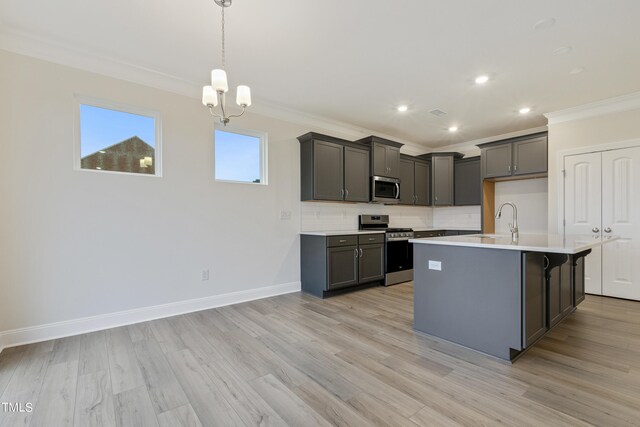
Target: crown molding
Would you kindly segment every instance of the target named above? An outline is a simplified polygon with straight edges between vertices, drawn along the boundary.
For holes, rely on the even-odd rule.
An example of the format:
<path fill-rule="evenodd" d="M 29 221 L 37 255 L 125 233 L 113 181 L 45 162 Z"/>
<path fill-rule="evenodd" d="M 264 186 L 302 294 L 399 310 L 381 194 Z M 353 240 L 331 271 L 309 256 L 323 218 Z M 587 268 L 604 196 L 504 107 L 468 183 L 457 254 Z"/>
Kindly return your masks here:
<path fill-rule="evenodd" d="M 640 91 L 628 94 L 602 100 L 578 106 L 544 114 L 547 118 L 549 124 L 555 124 L 582 119 L 619 112 L 640 109 Z"/>
<path fill-rule="evenodd" d="M 14 53 L 105 76 L 185 96 L 199 100 L 201 96 L 202 84 L 197 82 L 189 81 L 176 76 L 141 66 L 112 57 L 29 34 L 5 25 L 0 25 L 0 49 Z M 430 151 L 430 147 L 358 126 L 285 107 L 259 98 L 254 97 L 254 102 L 249 113 L 256 114 L 328 132 L 334 132 L 356 139 L 371 135 L 393 140 L 403 143 L 403 152 L 410 154 L 420 154 Z"/>
<path fill-rule="evenodd" d="M 439 151 L 458 151 L 479 150 L 475 145 L 506 139 L 547 131 L 548 130 L 547 126 L 538 126 L 540 127 L 531 128 L 523 130 L 477 139 L 445 146 L 439 147 L 436 149 Z"/>

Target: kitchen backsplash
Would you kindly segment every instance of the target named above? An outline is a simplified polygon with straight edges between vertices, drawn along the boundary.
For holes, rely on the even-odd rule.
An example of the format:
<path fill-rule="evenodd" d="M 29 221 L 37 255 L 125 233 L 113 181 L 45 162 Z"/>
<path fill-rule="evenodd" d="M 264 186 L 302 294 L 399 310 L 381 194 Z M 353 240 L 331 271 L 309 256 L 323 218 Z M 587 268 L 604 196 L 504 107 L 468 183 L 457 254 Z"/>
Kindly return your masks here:
<path fill-rule="evenodd" d="M 471 228 L 479 230 L 481 229 L 481 206 L 456 206 L 454 207 L 443 207 L 433 208 L 433 227 L 438 228 Z"/>
<path fill-rule="evenodd" d="M 433 209 L 429 207 L 397 206 L 373 204 L 353 204 L 310 202 L 301 202 L 301 231 L 327 231 L 356 230 L 358 226 L 358 216 L 362 214 L 383 214 L 390 215 L 391 227 L 431 227 L 433 222 L 432 213 Z"/>

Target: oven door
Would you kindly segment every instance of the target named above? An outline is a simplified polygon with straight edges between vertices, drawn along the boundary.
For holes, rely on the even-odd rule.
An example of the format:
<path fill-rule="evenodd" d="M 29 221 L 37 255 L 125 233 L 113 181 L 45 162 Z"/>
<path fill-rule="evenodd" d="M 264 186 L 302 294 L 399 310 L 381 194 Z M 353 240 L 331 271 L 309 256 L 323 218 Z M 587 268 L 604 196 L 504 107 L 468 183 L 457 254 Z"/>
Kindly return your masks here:
<path fill-rule="evenodd" d="M 401 240 L 397 241 L 386 241 L 386 248 L 385 273 L 390 273 L 413 269 L 413 244 L 406 240 Z"/>
<path fill-rule="evenodd" d="M 371 201 L 382 203 L 399 203 L 400 189 L 400 182 L 398 179 L 375 176 L 372 179 L 371 190 L 372 194 Z"/>

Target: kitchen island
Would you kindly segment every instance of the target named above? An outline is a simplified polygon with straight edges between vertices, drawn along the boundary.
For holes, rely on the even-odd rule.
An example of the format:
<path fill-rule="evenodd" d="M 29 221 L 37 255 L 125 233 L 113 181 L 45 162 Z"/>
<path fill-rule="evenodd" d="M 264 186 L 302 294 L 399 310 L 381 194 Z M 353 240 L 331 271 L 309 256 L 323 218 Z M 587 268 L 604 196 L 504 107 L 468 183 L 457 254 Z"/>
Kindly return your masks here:
<path fill-rule="evenodd" d="M 616 239 L 615 237 L 542 235 L 520 235 L 516 241 L 511 236 L 491 235 L 464 235 L 410 240 L 414 245 L 414 329 L 508 361 L 515 360 L 564 318 L 571 313 L 584 298 L 584 258 L 596 247 Z"/>

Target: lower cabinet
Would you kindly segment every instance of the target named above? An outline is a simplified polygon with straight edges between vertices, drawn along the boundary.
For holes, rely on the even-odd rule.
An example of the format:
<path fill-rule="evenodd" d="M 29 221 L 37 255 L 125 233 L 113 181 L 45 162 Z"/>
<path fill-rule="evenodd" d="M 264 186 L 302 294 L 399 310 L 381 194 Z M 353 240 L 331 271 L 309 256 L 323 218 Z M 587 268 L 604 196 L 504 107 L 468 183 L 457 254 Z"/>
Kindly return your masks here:
<path fill-rule="evenodd" d="M 548 254 L 546 260 L 547 269 L 546 270 L 547 287 L 548 309 L 548 323 L 550 327 L 554 326 L 567 315 L 571 313 L 574 305 L 572 274 L 572 268 L 569 256 L 560 254 Z"/>
<path fill-rule="evenodd" d="M 357 246 L 347 246 L 345 247 L 331 247 L 327 248 L 327 269 L 328 273 L 327 290 L 331 290 L 354 285 L 358 283 L 358 267 Z"/>
<path fill-rule="evenodd" d="M 523 311 L 522 316 L 522 347 L 526 348 L 534 343 L 545 334 L 548 328 L 546 309 L 547 305 L 546 294 L 545 267 L 545 254 L 538 252 L 524 252 L 522 255 L 522 292 L 523 302 L 522 307 Z"/>
<path fill-rule="evenodd" d="M 363 284 L 384 281 L 384 233 L 378 234 L 366 234 L 333 236 L 301 235 L 301 278 L 303 291 L 322 298 L 328 296 L 331 292 Z"/>
<path fill-rule="evenodd" d="M 384 279 L 384 244 L 365 244 L 359 246 L 358 253 L 358 283 L 366 283 Z"/>
<path fill-rule="evenodd" d="M 592 251 L 588 250 L 581 253 L 573 255 L 533 252 L 523 252 L 522 257 L 522 309 L 522 348 L 526 348 L 534 343 L 575 309 L 584 298 L 584 257 Z"/>

